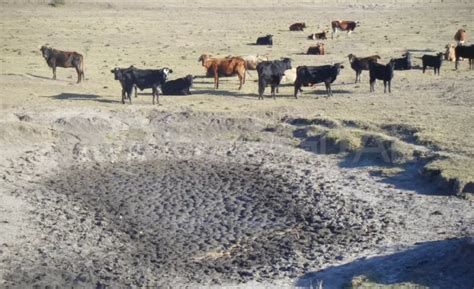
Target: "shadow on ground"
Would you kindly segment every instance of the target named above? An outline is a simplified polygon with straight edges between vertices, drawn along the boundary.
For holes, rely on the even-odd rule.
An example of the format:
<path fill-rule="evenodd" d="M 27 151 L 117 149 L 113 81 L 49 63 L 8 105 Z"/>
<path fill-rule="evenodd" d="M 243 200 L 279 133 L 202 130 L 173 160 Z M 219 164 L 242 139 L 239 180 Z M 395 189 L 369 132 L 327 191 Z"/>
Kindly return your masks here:
<path fill-rule="evenodd" d="M 51 98 L 58 100 L 69 100 L 90 101 L 94 101 L 104 103 L 121 103 L 121 101 L 117 100 L 106 99 L 94 94 L 87 94 L 67 93 L 62 93 L 58 95 L 51 96 Z"/>
<path fill-rule="evenodd" d="M 445 289 L 474 289 L 474 240 L 470 238 L 455 239 L 426 242 L 418 244 L 411 248 L 391 255 L 359 259 L 344 265 L 330 267 L 320 271 L 308 273 L 298 279 L 295 285 L 299 288 L 317 288 L 321 281 L 323 289 L 348 288 L 416 288 Z M 351 282 L 357 277 L 364 286 L 351 286 Z M 396 287 L 395 284 L 408 283 L 412 287 Z"/>

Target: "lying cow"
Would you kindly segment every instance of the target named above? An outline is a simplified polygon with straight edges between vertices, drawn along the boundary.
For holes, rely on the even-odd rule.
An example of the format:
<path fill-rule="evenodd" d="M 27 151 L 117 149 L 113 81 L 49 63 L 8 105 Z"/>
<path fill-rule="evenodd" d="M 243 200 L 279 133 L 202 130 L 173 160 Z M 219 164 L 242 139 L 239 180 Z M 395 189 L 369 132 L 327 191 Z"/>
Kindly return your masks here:
<path fill-rule="evenodd" d="M 159 104 L 159 93 L 158 89 L 165 83 L 167 78 L 169 74 L 173 72 L 170 68 L 156 69 L 138 69 L 132 66 L 131 68 L 125 69 L 116 68 L 112 70 L 115 76 L 115 80 L 119 80 L 122 86 L 122 103 L 125 103 L 125 98 L 126 96 L 131 104 L 131 96 L 133 88 L 137 87 L 141 90 L 148 89 L 152 89 L 152 103 L 155 104 L 155 96 L 157 101 L 157 104 Z"/>
<path fill-rule="evenodd" d="M 465 58 L 469 59 L 469 65 L 470 69 L 472 69 L 474 62 L 474 45 L 468 46 L 462 46 L 458 45 L 455 49 L 456 60 L 455 63 L 455 68 L 457 71 L 459 61 L 461 58 Z"/>
<path fill-rule="evenodd" d="M 306 24 L 303 22 L 299 23 L 295 23 L 291 25 L 290 24 L 289 30 L 292 31 L 303 31 L 305 27 L 306 29 Z"/>
<path fill-rule="evenodd" d="M 356 76 L 355 83 L 360 82 L 361 80 L 361 76 L 362 70 L 369 70 L 369 64 L 372 62 L 377 63 L 378 59 L 380 59 L 380 56 L 376 55 L 374 55 L 366 57 L 357 57 L 353 54 L 349 54 L 348 57 L 352 69 L 356 72 Z"/>
<path fill-rule="evenodd" d="M 310 46 L 308 49 L 306 54 L 311 55 L 325 55 L 325 48 L 324 43 L 318 43 L 318 44 L 314 46 Z"/>
<path fill-rule="evenodd" d="M 291 59 L 287 58 L 282 58 L 281 60 L 267 61 L 262 62 L 257 65 L 258 78 L 258 87 L 259 99 L 263 99 L 263 94 L 265 89 L 267 85 L 271 85 L 271 93 L 273 98 L 275 99 L 278 88 L 281 82 L 282 77 L 287 69 L 291 69 Z"/>
<path fill-rule="evenodd" d="M 349 34 L 353 32 L 358 25 L 359 27 L 359 21 L 349 21 L 337 20 L 331 22 L 332 32 L 332 37 L 333 39 L 338 30 L 345 31 L 347 31 L 347 34 Z"/>
<path fill-rule="evenodd" d="M 458 46 L 464 44 L 466 36 L 466 31 L 463 29 L 459 29 L 454 36 L 454 40 L 455 40 Z"/>
<path fill-rule="evenodd" d="M 296 99 L 298 92 L 302 91 L 301 87 L 320 83 L 324 82 L 326 88 L 326 92 L 328 97 L 333 95 L 331 87 L 331 83 L 335 81 L 340 72 L 344 67 L 341 63 L 337 63 L 333 65 L 313 66 L 301 66 L 297 67 L 297 76 L 296 80 L 294 84 L 294 95 Z"/>
<path fill-rule="evenodd" d="M 188 75 L 185 77 L 174 80 L 171 80 L 164 83 L 161 87 L 162 93 L 165 95 L 189 95 L 191 94 L 190 89 L 192 87 L 193 81 L 193 77 L 192 75 Z"/>
<path fill-rule="evenodd" d="M 272 39 L 273 35 L 269 34 L 265 35 L 267 36 L 258 37 L 256 43 L 256 45 L 273 45 L 273 41 Z"/>
<path fill-rule="evenodd" d="M 395 62 L 391 60 L 388 64 L 384 65 L 377 63 L 371 62 L 369 66 L 369 70 L 370 80 L 369 82 L 370 86 L 370 92 L 374 92 L 375 90 L 375 84 L 377 79 L 382 80 L 383 80 L 384 86 L 384 93 L 386 93 L 388 86 L 388 92 L 391 93 L 391 80 L 393 79 Z"/>
<path fill-rule="evenodd" d="M 79 83 L 85 78 L 83 66 L 84 64 L 82 55 L 76 52 L 70 52 L 57 50 L 48 46 L 44 45 L 40 47 L 40 50 L 49 67 L 52 68 L 53 74 L 52 79 L 56 79 L 56 67 L 70 68 L 72 67 L 76 69 L 78 77 L 77 83 Z"/>
<path fill-rule="evenodd" d="M 217 89 L 219 88 L 219 76 L 230 76 L 237 75 L 239 79 L 240 84 L 238 89 L 240 90 L 245 82 L 245 74 L 247 70 L 246 64 L 245 60 L 239 57 L 223 58 L 210 58 L 208 55 L 204 54 L 200 56 L 199 60 L 202 65 L 206 69 L 206 73 L 212 72 L 214 79 L 214 88 Z"/>
<path fill-rule="evenodd" d="M 455 53 L 455 45 L 451 43 L 451 44 L 446 45 L 446 50 L 444 56 L 444 60 L 455 62 L 456 58 Z"/>
<path fill-rule="evenodd" d="M 326 40 L 327 38 L 326 34 L 327 32 L 325 31 L 323 32 L 317 33 L 313 33 L 308 36 L 308 39 L 311 40 Z"/>
<path fill-rule="evenodd" d="M 443 53 L 441 52 L 434 56 L 432 55 L 423 55 L 422 58 L 423 73 L 425 73 L 426 67 L 433 67 L 434 69 L 434 73 L 440 75 L 440 68 L 442 64 L 443 58 Z"/>
<path fill-rule="evenodd" d="M 407 52 L 401 56 L 403 57 L 389 60 L 394 63 L 394 70 L 410 70 L 412 67 L 412 56 L 410 52 Z"/>

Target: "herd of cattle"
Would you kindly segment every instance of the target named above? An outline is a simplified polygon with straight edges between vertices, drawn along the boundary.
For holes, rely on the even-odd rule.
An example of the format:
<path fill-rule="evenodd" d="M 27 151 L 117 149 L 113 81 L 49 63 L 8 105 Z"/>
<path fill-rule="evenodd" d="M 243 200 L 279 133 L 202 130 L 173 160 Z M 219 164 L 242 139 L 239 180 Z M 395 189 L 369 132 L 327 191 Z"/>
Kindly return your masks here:
<path fill-rule="evenodd" d="M 267 86 L 271 86 L 271 94 L 274 99 L 283 80 L 294 84 L 294 97 L 297 98 L 298 92 L 302 91 L 302 86 L 311 86 L 321 83 L 325 84 L 327 96 L 332 96 L 331 85 L 344 67 L 341 63 L 318 66 L 300 66 L 292 69 L 291 58 L 282 58 L 278 60 L 270 60 L 266 57 L 257 56 L 214 58 L 204 54 L 199 57 L 199 61 L 206 71 L 206 76 L 214 77 L 214 88 L 219 89 L 219 77 L 237 75 L 239 79 L 239 90 L 242 88 L 249 70 L 257 70 L 258 76 L 258 98 L 263 99 L 264 90 Z M 126 68 L 115 68 L 111 71 L 122 86 L 122 104 L 127 98 L 131 104 L 133 90 L 137 98 L 137 90 L 152 89 L 153 101 L 159 103 L 159 89 L 163 95 L 188 95 L 194 79 L 192 75 L 173 80 L 168 80 L 168 75 L 174 71 L 167 67 L 159 69 L 140 69 L 133 66 Z M 385 65 L 378 63 L 381 58 L 377 55 L 358 57 L 352 53 L 347 56 L 351 67 L 356 73 L 355 83 L 359 82 L 363 70 L 369 70 L 370 89 L 373 93 L 376 80 L 382 80 L 384 84 L 384 92 L 391 92 L 391 82 L 395 70 L 409 70 L 413 68 L 411 52 L 407 52 L 400 58 L 392 59 Z M 464 46 L 466 31 L 459 28 L 454 37 L 457 45 L 451 44 L 446 46 L 446 52 L 433 55 L 425 55 L 421 57 L 423 74 L 427 67 L 433 67 L 435 74 L 439 75 L 443 60 L 454 61 L 457 70 L 459 61 L 464 58 L 469 60 L 469 66 L 471 70 L 474 63 L 474 45 Z M 53 72 L 53 79 L 56 79 L 56 67 L 75 68 L 78 76 L 78 83 L 84 79 L 83 56 L 76 52 L 60 51 L 46 45 L 39 47 L 42 55 Z M 331 21 L 332 39 L 340 31 L 346 31 L 349 35 L 359 25 L 359 21 Z M 307 54 L 325 54 L 324 43 L 320 43 L 309 48 Z M 257 39 L 256 45 L 273 45 L 273 36 L 269 34 Z M 308 39 L 313 40 L 326 40 L 327 31 L 309 34 Z M 303 31 L 306 27 L 306 23 L 294 23 L 289 27 L 289 31 Z"/>

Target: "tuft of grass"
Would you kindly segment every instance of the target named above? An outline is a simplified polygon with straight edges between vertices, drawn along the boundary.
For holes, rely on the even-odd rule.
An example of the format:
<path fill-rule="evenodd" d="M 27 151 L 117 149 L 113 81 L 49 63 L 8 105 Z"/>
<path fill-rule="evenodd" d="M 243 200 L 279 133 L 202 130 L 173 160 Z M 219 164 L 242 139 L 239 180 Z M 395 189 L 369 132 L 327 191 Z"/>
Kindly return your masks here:
<path fill-rule="evenodd" d="M 377 281 L 376 282 L 376 278 L 365 276 L 367 275 L 360 275 L 353 278 L 350 283 L 344 288 L 351 289 L 376 289 L 374 288 L 381 289 L 428 289 L 429 287 L 424 286 L 409 282 L 398 283 L 394 284 L 383 284 Z"/>

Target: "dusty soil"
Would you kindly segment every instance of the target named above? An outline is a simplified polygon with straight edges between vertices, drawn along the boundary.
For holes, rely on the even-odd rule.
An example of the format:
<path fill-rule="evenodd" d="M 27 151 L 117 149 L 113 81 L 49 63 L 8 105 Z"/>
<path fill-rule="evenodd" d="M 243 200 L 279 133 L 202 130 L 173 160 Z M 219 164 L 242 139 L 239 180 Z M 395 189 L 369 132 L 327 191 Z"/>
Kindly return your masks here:
<path fill-rule="evenodd" d="M 334 97 L 326 99 L 307 88 L 300 100 L 290 98 L 292 87 L 283 87 L 277 100 L 256 101 L 256 73 L 251 74 L 242 91 L 237 91 L 238 81 L 233 78 L 224 79 L 219 90 L 212 90 L 211 79 L 197 78 L 191 97 L 161 97 L 162 106 L 151 106 L 151 96 L 144 92 L 130 105 L 121 105 L 119 84 L 114 81 L 109 69 L 118 66 L 173 67 L 175 77 L 204 74 L 197 59 L 202 52 L 216 55 L 268 53 L 269 57 L 291 56 L 296 65 L 345 61 L 347 54 L 380 54 L 385 61 L 409 49 L 421 53 L 441 50 L 459 26 L 473 27 L 472 4 L 460 3 L 453 5 L 430 4 L 293 4 L 281 1 L 283 9 L 255 3 L 252 10 L 232 1 L 227 4 L 171 2 L 160 5 L 128 2 L 72 4 L 54 8 L 35 4 L 22 5 L 2 3 L 1 99 L 2 103 L 0 170 L 0 287 L 15 288 L 37 286 L 200 288 L 259 288 L 316 287 L 322 280 L 324 288 L 339 288 L 358 275 L 376 275 L 379 284 L 405 282 L 442 288 L 473 288 L 472 267 L 474 212 L 471 201 L 452 195 L 452 189 L 438 179 L 419 175 L 431 164 L 467 187 L 472 180 L 473 128 L 472 75 L 463 63 L 459 71 L 452 70 L 454 64 L 446 63 L 439 77 L 416 70 L 396 73 L 392 95 L 368 94 L 368 84 L 353 85 L 354 72 L 346 68 L 336 83 Z M 336 149 L 323 154 L 310 146 L 322 136 L 337 135 L 351 140 L 358 134 L 384 137 L 411 155 L 402 164 L 385 163 L 374 157 L 356 158 L 358 152 L 341 153 Z M 54 82 L 36 46 L 47 43 L 62 49 L 74 49 L 86 55 L 86 82 L 76 86 L 73 70 L 58 69 L 58 80 Z M 325 43 L 330 53 L 323 57 L 299 55 L 312 43 L 304 37 L 325 27 L 334 18 L 358 18 L 364 24 L 351 36 L 341 35 Z M 276 39 L 273 48 L 247 45 L 258 36 L 273 32 Z M 286 26 L 300 20 L 311 24 L 308 33 L 289 33 Z"/>

